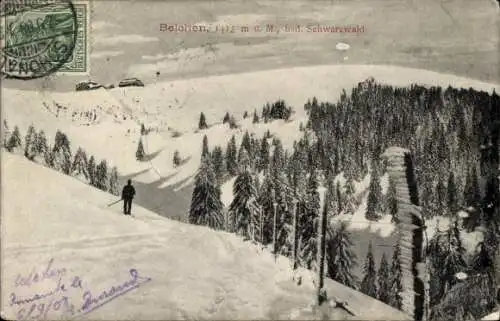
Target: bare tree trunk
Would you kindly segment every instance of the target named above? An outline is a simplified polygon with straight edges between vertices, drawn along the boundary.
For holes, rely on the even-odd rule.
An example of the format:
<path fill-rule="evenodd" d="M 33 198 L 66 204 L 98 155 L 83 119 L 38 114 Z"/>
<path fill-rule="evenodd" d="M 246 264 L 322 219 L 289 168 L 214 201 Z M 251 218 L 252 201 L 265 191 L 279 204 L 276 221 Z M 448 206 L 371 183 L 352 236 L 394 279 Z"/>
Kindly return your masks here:
<path fill-rule="evenodd" d="M 319 254 L 318 283 L 318 305 L 320 305 L 327 300 L 326 288 L 324 290 L 324 270 L 325 262 L 326 242 L 326 238 L 327 218 L 328 206 L 329 205 L 325 204 L 321 217 L 320 222 L 319 245 L 318 250 Z"/>
<path fill-rule="evenodd" d="M 260 233 L 260 241 L 263 246 L 264 244 L 264 239 L 263 222 L 263 211 L 262 208 L 259 214 Z"/>
<path fill-rule="evenodd" d="M 277 252 L 277 237 L 276 233 L 277 223 L 277 204 L 275 201 L 273 204 L 273 253 L 276 260 Z"/>
<path fill-rule="evenodd" d="M 495 267 L 496 279 L 496 286 L 497 284 L 496 293 L 497 311 L 499 312 L 499 316 L 498 321 L 500 321 L 500 246 L 497 250 L 496 255 Z"/>
<path fill-rule="evenodd" d="M 298 245 L 298 234 L 299 236 L 298 229 L 298 211 L 297 200 L 294 200 L 293 205 L 294 203 L 294 208 L 293 229 L 293 270 L 295 271 L 298 267 L 298 257 L 297 253 Z"/>

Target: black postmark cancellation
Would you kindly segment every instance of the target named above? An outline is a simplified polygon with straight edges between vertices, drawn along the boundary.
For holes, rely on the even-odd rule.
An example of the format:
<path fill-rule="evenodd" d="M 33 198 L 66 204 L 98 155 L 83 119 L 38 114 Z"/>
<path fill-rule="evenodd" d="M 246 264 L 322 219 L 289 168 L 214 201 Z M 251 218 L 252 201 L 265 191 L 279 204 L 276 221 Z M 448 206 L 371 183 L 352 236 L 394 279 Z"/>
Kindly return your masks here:
<path fill-rule="evenodd" d="M 80 48 L 77 44 L 79 36 L 86 37 L 79 28 L 86 28 L 86 23 L 82 25 L 82 21 L 78 21 L 77 16 L 82 20 L 86 18 L 80 18 L 86 15 L 86 7 L 76 7 L 70 0 L 8 0 L 2 3 L 1 12 L 2 16 L 1 33 L 1 72 L 10 78 L 25 79 L 32 79 L 42 77 L 58 71 L 71 64 L 75 59 L 75 48 Z"/>

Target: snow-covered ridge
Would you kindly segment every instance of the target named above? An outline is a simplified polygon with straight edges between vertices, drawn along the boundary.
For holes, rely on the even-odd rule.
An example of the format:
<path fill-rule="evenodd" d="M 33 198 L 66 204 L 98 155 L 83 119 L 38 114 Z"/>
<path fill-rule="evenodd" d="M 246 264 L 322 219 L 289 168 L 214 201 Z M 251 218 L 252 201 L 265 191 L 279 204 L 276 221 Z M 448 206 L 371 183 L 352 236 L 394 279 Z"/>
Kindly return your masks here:
<path fill-rule="evenodd" d="M 276 262 L 271 254 L 229 233 L 213 231 L 205 227 L 190 225 L 168 220 L 137 206 L 132 209 L 134 217 L 122 216 L 119 204 L 110 207 L 106 205 L 115 200 L 113 196 L 93 188 L 77 180 L 31 162 L 22 157 L 6 153 L 2 149 L 2 250 L 4 267 L 2 277 L 2 317 L 13 320 L 23 306 L 9 305 L 11 293 L 24 298 L 53 290 L 58 282 L 46 279 L 30 287 L 14 285 L 17 275 L 28 275 L 33 270 L 42 271 L 53 258 L 52 268 L 65 269 L 65 276 L 78 275 L 82 281 L 82 289 L 69 288 L 64 294 L 78 310 L 84 289 L 98 295 L 103 290 L 127 280 L 129 269 L 135 269 L 144 278 L 152 278 L 148 282 L 88 314 L 91 319 L 158 319 L 321 319 L 326 316 L 334 320 L 355 319 L 370 319 L 398 320 L 409 319 L 406 315 L 374 299 L 332 281 L 327 281 L 327 289 L 330 296 L 346 302 L 357 315 L 353 317 L 340 308 L 328 307 L 320 311 L 314 310 L 315 291 L 309 271 L 302 271 L 304 283 L 299 287 L 293 283 L 289 260 L 280 257 Z M 47 315 L 47 319 L 58 319 L 62 312 L 52 308 Z M 54 294 L 43 300 L 58 299 L 61 294 Z M 62 282 L 72 282 L 63 277 Z"/>

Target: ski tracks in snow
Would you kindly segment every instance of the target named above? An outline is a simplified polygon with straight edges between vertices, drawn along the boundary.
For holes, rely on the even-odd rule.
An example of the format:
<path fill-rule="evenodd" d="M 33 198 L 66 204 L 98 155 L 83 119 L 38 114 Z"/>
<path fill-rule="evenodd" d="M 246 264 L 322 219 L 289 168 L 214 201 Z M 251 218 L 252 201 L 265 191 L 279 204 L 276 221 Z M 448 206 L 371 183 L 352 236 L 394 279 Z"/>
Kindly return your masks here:
<path fill-rule="evenodd" d="M 71 249 L 101 248 L 117 246 L 123 246 L 130 242 L 136 242 L 145 239 L 164 235 L 168 232 L 161 232 L 159 233 L 143 233 L 122 235 L 118 235 L 95 238 L 84 238 L 67 241 L 57 242 L 39 245 L 30 245 L 26 246 L 20 245 L 11 245 L 3 249 L 6 253 L 25 252 L 23 251 L 38 252 L 48 251 L 53 252 L 58 250 Z"/>

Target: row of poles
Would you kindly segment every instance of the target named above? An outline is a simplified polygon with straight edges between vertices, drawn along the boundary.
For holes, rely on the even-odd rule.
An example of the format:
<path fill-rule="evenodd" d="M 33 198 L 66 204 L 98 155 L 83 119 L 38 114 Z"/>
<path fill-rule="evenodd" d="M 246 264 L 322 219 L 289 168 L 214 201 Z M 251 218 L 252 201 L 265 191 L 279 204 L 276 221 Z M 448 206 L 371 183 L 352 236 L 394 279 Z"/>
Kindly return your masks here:
<path fill-rule="evenodd" d="M 317 280 L 318 284 L 317 289 L 317 295 L 318 305 L 320 305 L 326 301 L 326 292 L 324 288 L 325 261 L 326 245 L 327 215 L 327 211 L 323 210 L 320 216 L 319 233 L 318 256 L 318 260 L 319 264 Z M 291 191 L 293 206 L 293 217 L 292 232 L 293 236 L 292 253 L 292 268 L 294 272 L 298 269 L 298 241 L 299 237 L 298 232 L 298 206 L 297 206 L 299 198 L 294 190 L 283 183 L 284 188 Z M 278 256 L 277 239 L 277 224 L 278 226 L 277 217 L 277 203 L 275 200 L 275 195 L 273 190 L 273 253 L 276 261 Z M 262 225 L 262 219 L 261 222 L 261 235 L 263 234 Z"/>

